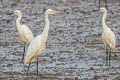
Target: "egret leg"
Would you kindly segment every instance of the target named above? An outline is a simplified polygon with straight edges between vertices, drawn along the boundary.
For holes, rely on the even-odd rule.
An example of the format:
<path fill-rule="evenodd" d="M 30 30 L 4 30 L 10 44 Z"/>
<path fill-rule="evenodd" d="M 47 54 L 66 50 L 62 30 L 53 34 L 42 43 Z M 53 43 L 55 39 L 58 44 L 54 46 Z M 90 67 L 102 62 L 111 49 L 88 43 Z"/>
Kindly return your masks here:
<path fill-rule="evenodd" d="M 28 77 L 28 73 L 30 68 L 31 62 L 30 63 L 28 67 L 27 75 Z"/>
<path fill-rule="evenodd" d="M 24 60 L 24 56 L 25 50 L 25 44 L 24 46 L 24 50 L 22 60 Z"/>
<path fill-rule="evenodd" d="M 106 47 L 106 66 L 108 62 L 108 51 Z"/>
<path fill-rule="evenodd" d="M 110 67 L 111 59 L 111 50 L 110 48 L 109 59 L 109 65 Z"/>
<path fill-rule="evenodd" d="M 108 10 L 107 1 L 108 0 L 105 0 L 106 6 L 107 11 Z"/>
<path fill-rule="evenodd" d="M 38 75 L 38 56 L 37 58 L 37 77 Z"/>
<path fill-rule="evenodd" d="M 99 1 L 99 11 L 100 9 L 100 0 Z"/>

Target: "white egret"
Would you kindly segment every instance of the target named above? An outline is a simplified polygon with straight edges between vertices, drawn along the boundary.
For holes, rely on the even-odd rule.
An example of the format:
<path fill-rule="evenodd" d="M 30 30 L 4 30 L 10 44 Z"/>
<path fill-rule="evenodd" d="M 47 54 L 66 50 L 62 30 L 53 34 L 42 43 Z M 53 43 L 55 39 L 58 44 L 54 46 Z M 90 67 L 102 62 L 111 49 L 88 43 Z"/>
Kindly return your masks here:
<path fill-rule="evenodd" d="M 100 12 L 104 13 L 103 14 L 102 23 L 103 31 L 102 36 L 103 42 L 106 48 L 106 66 L 107 64 L 107 59 L 109 56 L 109 65 L 110 67 L 111 56 L 111 52 L 113 52 L 115 50 L 116 40 L 114 32 L 108 27 L 107 26 L 105 22 L 105 21 L 107 14 L 107 10 L 104 8 L 100 8 Z M 108 47 L 110 49 L 110 53 L 108 53 Z"/>
<path fill-rule="evenodd" d="M 23 56 L 22 60 L 24 60 L 25 46 L 25 44 L 28 46 L 34 37 L 32 31 L 25 25 L 21 25 L 20 20 L 21 22 L 22 16 L 22 14 L 20 10 L 15 10 L 14 13 L 17 17 L 18 15 L 18 18 L 16 20 L 16 24 L 19 35 L 20 38 L 24 45 L 24 49 Z"/>
<path fill-rule="evenodd" d="M 49 17 L 48 19 L 49 14 L 60 14 L 63 12 L 56 11 L 51 9 L 47 9 L 49 10 L 46 10 L 45 15 L 45 27 L 42 33 L 43 34 L 38 35 L 37 37 L 33 39 L 28 48 L 27 53 L 25 59 L 25 63 L 24 64 L 28 66 L 28 70 L 29 72 L 29 67 L 32 61 L 36 58 L 37 58 L 37 76 L 38 74 L 38 58 L 39 56 L 45 48 L 46 44 L 47 36 L 48 38 L 49 24 Z"/>

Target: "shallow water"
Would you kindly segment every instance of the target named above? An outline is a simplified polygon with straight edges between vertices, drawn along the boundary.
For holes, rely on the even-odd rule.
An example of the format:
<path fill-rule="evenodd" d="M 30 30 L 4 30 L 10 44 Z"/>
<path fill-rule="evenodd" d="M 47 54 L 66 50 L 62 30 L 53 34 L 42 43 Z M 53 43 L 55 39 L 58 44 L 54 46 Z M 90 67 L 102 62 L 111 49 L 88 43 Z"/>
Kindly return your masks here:
<path fill-rule="evenodd" d="M 98 1 L 94 0 L 25 0 L 27 1 L 21 0 L 22 1 L 16 0 L 1 0 L 0 3 L 0 38 L 0 80 L 77 80 L 81 79 L 86 80 L 119 80 L 120 78 L 120 65 L 119 50 L 120 45 L 119 42 L 120 36 L 119 38 L 120 23 L 119 25 L 120 17 L 119 19 L 120 13 L 120 1 L 118 0 L 109 0 L 108 5 L 109 10 L 108 11 L 108 15 L 106 21 L 107 25 L 115 32 L 117 40 L 116 50 L 117 55 L 116 59 L 111 61 L 111 67 L 105 66 L 105 51 L 104 46 L 101 39 L 101 35 L 102 31 L 101 22 L 102 15 L 98 12 L 94 12 L 93 10 L 98 10 Z M 37 78 L 36 73 L 36 60 L 32 63 L 30 67 L 29 76 L 27 76 L 27 70 L 26 66 L 24 71 L 24 64 L 22 60 L 23 46 L 18 36 L 18 31 L 17 33 L 15 22 L 16 18 L 13 14 L 14 10 L 19 9 L 23 12 L 23 16 L 22 23 L 26 24 L 32 31 L 33 32 L 35 36 L 40 34 L 44 28 L 44 11 L 50 8 L 56 10 L 62 11 L 63 13 L 64 14 L 54 15 L 49 15 L 50 21 L 50 29 L 46 48 L 42 53 L 39 58 L 39 75 Z M 104 0 L 101 2 L 101 6 L 104 6 Z M 113 57 L 111 58 L 114 58 L 114 54 Z"/>

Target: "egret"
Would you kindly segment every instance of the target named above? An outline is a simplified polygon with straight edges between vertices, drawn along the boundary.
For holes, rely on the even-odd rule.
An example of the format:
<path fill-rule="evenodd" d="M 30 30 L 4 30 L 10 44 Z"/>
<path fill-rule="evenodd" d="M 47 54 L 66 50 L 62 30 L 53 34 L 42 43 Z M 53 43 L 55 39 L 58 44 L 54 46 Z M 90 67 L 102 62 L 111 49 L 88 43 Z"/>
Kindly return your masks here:
<path fill-rule="evenodd" d="M 111 53 L 114 52 L 116 43 L 116 40 L 114 32 L 108 27 L 107 26 L 105 22 L 106 16 L 107 16 L 107 12 L 106 8 L 100 8 L 100 12 L 102 12 L 103 13 L 102 24 L 103 29 L 102 38 L 104 44 L 106 48 L 106 65 L 107 65 L 108 60 L 109 62 L 109 67 L 110 65 L 111 57 Z M 108 54 L 108 47 L 110 50 Z M 107 60 L 108 57 L 110 59 Z"/>
<path fill-rule="evenodd" d="M 56 11 L 51 9 L 47 9 L 49 10 L 46 10 L 45 15 L 45 27 L 42 33 L 42 34 L 39 35 L 34 38 L 30 44 L 28 48 L 27 53 L 26 55 L 24 64 L 27 66 L 28 66 L 28 70 L 29 72 L 29 68 L 32 61 L 36 58 L 37 58 L 37 76 L 38 74 L 38 57 L 42 52 L 45 48 L 46 47 L 46 43 L 48 35 L 49 27 L 49 17 L 48 19 L 49 14 L 60 14 L 63 12 Z"/>
<path fill-rule="evenodd" d="M 25 46 L 26 44 L 28 46 L 34 37 L 32 31 L 25 25 L 23 24 L 22 26 L 20 22 L 22 18 L 22 14 L 20 10 L 15 10 L 14 13 L 17 17 L 18 15 L 18 18 L 16 20 L 16 24 L 19 35 L 20 38 L 24 45 L 24 49 L 23 56 L 22 60 L 24 60 Z"/>

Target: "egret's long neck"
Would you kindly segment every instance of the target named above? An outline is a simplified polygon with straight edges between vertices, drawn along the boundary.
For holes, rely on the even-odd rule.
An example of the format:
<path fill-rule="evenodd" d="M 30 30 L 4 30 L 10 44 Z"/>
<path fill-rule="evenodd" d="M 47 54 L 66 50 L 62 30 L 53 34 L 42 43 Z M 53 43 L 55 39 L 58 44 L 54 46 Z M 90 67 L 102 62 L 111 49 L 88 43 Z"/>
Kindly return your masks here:
<path fill-rule="evenodd" d="M 19 29 L 21 26 L 20 22 L 22 17 L 22 14 L 20 14 L 17 19 L 16 22 L 17 29 Z"/>
<path fill-rule="evenodd" d="M 45 27 L 42 34 L 44 36 L 45 42 L 47 40 L 49 28 L 49 23 L 48 14 L 49 13 L 45 12 Z"/>
<path fill-rule="evenodd" d="M 108 11 L 104 12 L 102 20 L 102 24 L 104 30 L 107 26 L 105 22 L 107 16 L 107 12 Z"/>

